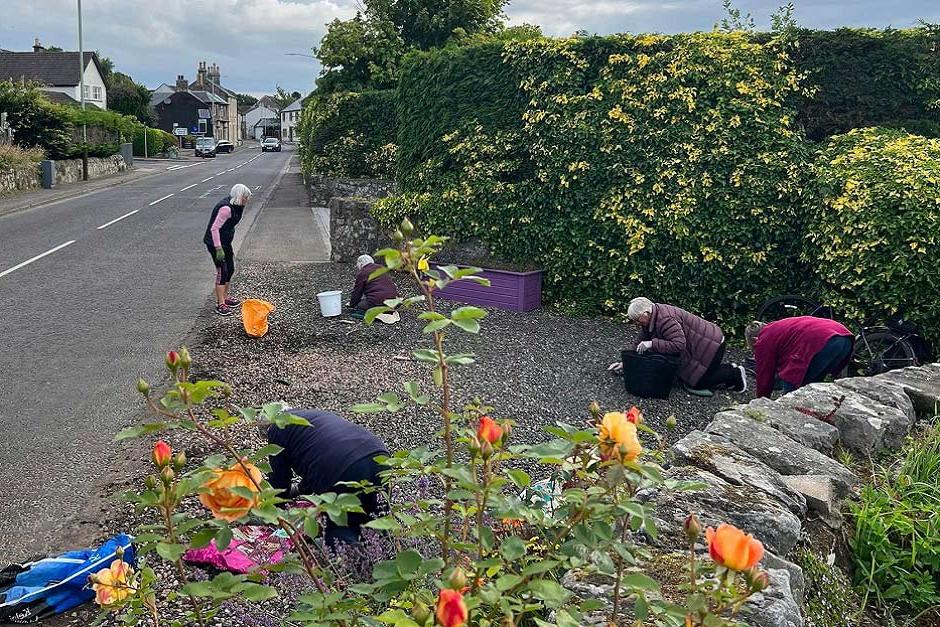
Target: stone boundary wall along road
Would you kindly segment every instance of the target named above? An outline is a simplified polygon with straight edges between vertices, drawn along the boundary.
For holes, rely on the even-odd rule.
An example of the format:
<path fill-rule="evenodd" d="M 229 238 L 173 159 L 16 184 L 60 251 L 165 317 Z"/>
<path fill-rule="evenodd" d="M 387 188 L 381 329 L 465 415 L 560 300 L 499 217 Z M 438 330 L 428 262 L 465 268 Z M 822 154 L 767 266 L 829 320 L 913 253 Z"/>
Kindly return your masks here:
<path fill-rule="evenodd" d="M 9 168 L 0 168 L 0 196 L 8 195 L 40 188 L 42 183 L 41 176 L 41 167 L 39 163 Z M 89 179 L 100 178 L 128 170 L 123 157 L 120 154 L 105 158 L 88 158 Z M 82 159 L 55 160 L 55 185 L 78 182 L 82 180 Z"/>
<path fill-rule="evenodd" d="M 360 254 L 371 253 L 384 247 L 389 243 L 385 233 L 369 210 L 376 199 L 387 197 L 395 193 L 395 183 L 387 180 L 363 178 L 343 178 L 314 175 L 306 178 L 311 207 L 329 207 L 331 260 L 335 262 L 353 262 Z"/>
<path fill-rule="evenodd" d="M 8 167 L 0 167 L 0 196 L 7 195 L 28 190 L 37 189 L 41 186 L 41 175 L 40 164 L 37 163 L 24 166 Z"/>
<path fill-rule="evenodd" d="M 344 178 L 313 175 L 307 177 L 308 190 L 311 206 L 318 207 L 327 207 L 331 199 L 335 197 L 375 199 L 387 197 L 395 193 L 396 186 L 394 182 L 380 179 L 358 178 Z"/>
<path fill-rule="evenodd" d="M 696 481 L 708 487 L 699 491 L 673 491 L 663 488 L 644 496 L 655 505 L 660 548 L 668 552 L 684 547 L 684 519 L 693 511 L 707 527 L 727 522 L 751 533 L 763 542 L 768 552 L 761 565 L 769 573 L 771 586 L 753 597 L 737 617 L 753 627 L 805 627 L 801 609 L 804 581 L 802 569 L 785 558 L 799 541 L 807 512 L 812 510 L 834 527 L 841 524 L 841 502 L 860 481 L 853 472 L 832 457 L 835 450 L 844 449 L 861 458 L 900 448 L 918 417 L 934 417 L 940 402 L 940 363 L 888 372 L 871 378 L 848 378 L 829 383 L 812 384 L 775 400 L 759 399 L 718 413 L 704 430 L 691 432 L 671 447 L 666 479 Z M 612 586 L 591 584 L 569 572 L 564 583 L 575 595 L 613 598 Z"/>

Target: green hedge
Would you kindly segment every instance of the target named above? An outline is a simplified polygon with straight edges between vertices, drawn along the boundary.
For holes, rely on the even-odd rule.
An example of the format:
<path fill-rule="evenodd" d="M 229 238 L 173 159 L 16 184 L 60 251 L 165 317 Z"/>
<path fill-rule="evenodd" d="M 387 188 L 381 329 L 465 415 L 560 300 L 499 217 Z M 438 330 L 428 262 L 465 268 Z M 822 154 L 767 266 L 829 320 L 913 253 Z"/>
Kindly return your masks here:
<path fill-rule="evenodd" d="M 815 167 L 824 200 L 808 224 L 806 260 L 814 265 L 823 284 L 825 301 L 857 321 L 881 321 L 901 306 L 913 321 L 923 325 L 934 341 L 940 341 L 940 269 L 940 140 L 923 138 L 900 131 L 874 128 L 855 130 L 832 139 L 820 153 Z"/>
<path fill-rule="evenodd" d="M 135 132 L 133 136 L 133 152 L 135 156 L 144 156 L 144 133 L 146 128 L 147 146 L 147 156 L 153 156 L 165 152 L 169 149 L 178 146 L 179 142 L 175 136 L 160 129 L 145 127 L 141 126 Z"/>
<path fill-rule="evenodd" d="M 750 42 L 746 35 L 713 33 L 672 36 L 632 36 L 515 42 L 506 45 L 502 62 L 521 87 L 504 108 L 489 105 L 504 114 L 500 124 L 469 111 L 444 137 L 441 150 L 425 149 L 426 161 L 402 179 L 403 196 L 378 204 L 375 215 L 390 222 L 405 213 L 414 215 L 430 230 L 483 239 L 501 256 L 544 266 L 548 297 L 573 306 L 589 303 L 620 312 L 628 299 L 639 294 L 678 304 L 733 325 L 744 321 L 733 312 L 741 303 L 752 305 L 804 275 L 793 261 L 798 255 L 798 226 L 810 198 L 805 197 L 811 155 L 795 125 L 793 72 L 777 71 L 785 61 L 774 46 Z M 424 89 L 443 96 L 444 105 L 415 107 L 414 114 L 400 117 L 399 135 L 403 155 L 417 148 L 419 135 L 429 133 L 428 120 L 452 105 L 448 102 L 468 74 L 485 73 L 441 66 L 419 73 L 413 66 L 406 71 L 399 94 L 404 102 Z M 437 53 L 427 57 L 431 66 L 488 57 Z M 512 103 L 527 103 L 513 113 Z M 445 86 L 448 75 L 456 85 Z"/>
<path fill-rule="evenodd" d="M 795 34 L 796 45 L 791 52 L 799 70 L 806 74 L 814 93 L 799 102 L 800 118 L 810 139 L 817 140 L 855 128 L 882 125 L 905 128 L 912 132 L 937 136 L 940 129 L 940 31 L 936 26 L 899 30 L 850 29 L 846 28 L 830 31 L 801 30 Z"/>
<path fill-rule="evenodd" d="M 354 93 L 343 93 L 320 98 L 311 98 L 304 107 L 298 129 L 301 145 L 301 157 L 304 170 L 309 173 L 337 176 L 390 178 L 394 174 L 396 151 L 396 122 L 395 109 L 396 95 L 394 90 L 378 90 Z"/>

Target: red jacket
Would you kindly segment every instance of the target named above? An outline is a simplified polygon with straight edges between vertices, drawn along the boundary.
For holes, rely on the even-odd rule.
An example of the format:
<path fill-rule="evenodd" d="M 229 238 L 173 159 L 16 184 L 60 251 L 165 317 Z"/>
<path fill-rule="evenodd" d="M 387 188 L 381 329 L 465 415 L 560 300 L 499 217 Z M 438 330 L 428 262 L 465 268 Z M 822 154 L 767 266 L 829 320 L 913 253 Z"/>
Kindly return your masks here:
<path fill-rule="evenodd" d="M 770 396 L 774 386 L 775 377 L 779 378 L 795 387 L 802 385 L 810 362 L 833 336 L 846 336 L 854 340 L 854 334 L 843 325 L 830 319 L 807 316 L 801 316 L 784 319 L 767 324 L 760 332 L 756 340 L 754 348 L 757 380 L 757 397 Z"/>
<path fill-rule="evenodd" d="M 391 278 L 390 273 L 386 273 L 370 281 L 369 275 L 383 266 L 373 263 L 365 266 L 358 272 L 350 300 L 350 308 L 355 308 L 358 304 L 360 299 L 365 295 L 369 308 L 383 305 L 385 300 L 398 298 L 398 290 Z"/>

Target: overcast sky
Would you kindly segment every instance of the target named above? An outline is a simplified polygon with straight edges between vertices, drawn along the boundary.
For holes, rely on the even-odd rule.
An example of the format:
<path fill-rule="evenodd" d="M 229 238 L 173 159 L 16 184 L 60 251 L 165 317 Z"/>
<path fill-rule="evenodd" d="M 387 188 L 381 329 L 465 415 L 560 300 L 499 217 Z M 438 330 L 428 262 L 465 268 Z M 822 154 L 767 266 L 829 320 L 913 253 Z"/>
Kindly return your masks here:
<path fill-rule="evenodd" d="M 316 60 L 287 53 L 309 54 L 322 36 L 326 23 L 337 17 L 348 18 L 356 12 L 356 0 L 83 0 L 85 49 L 95 49 L 114 60 L 116 67 L 152 88 L 164 81 L 172 84 L 179 73 L 193 79 L 198 61 L 216 62 L 221 66 L 223 84 L 235 91 L 258 94 L 274 91 L 275 84 L 305 93 L 311 89 L 319 69 Z M 603 34 L 615 32 L 675 32 L 710 29 L 723 15 L 721 0 L 513 0 L 505 10 L 512 23 L 528 22 L 541 25 L 546 34 L 567 35 L 579 29 Z M 794 0 L 797 20 L 802 26 L 828 28 L 839 26 L 909 27 L 921 19 L 940 23 L 940 0 Z M 45 44 L 77 50 L 76 0 L 0 0 L 0 49 L 29 50 L 36 36 Z M 768 16 L 784 0 L 737 0 L 736 6 L 752 13 L 759 24 L 766 24 Z"/>

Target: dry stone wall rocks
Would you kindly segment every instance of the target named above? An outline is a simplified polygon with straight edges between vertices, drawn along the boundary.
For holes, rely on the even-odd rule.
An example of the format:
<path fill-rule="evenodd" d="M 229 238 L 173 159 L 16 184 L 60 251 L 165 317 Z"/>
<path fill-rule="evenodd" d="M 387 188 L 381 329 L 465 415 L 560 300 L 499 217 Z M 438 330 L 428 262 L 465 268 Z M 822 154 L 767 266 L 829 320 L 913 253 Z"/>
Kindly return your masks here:
<path fill-rule="evenodd" d="M 126 170 L 127 166 L 121 154 L 105 158 L 88 158 L 88 169 L 89 179 L 112 175 Z M 77 182 L 83 180 L 83 168 L 81 159 L 55 160 L 56 181 L 57 185 Z"/>
<path fill-rule="evenodd" d="M 318 207 L 327 207 L 333 197 L 369 199 L 376 199 L 390 196 L 395 193 L 396 187 L 394 182 L 380 179 L 360 178 L 343 178 L 314 175 L 307 178 L 309 198 L 311 206 Z"/>
<path fill-rule="evenodd" d="M 862 395 L 887 406 L 896 408 L 913 422 L 916 414 L 912 400 L 904 391 L 903 387 L 874 377 L 852 377 L 836 380 L 835 385 Z"/>
<path fill-rule="evenodd" d="M 940 364 L 931 364 L 923 367 L 907 368 L 890 372 L 876 376 L 876 380 L 892 383 L 901 386 L 906 394 L 911 398 L 916 412 L 920 415 L 937 415 L 940 404 Z"/>
<path fill-rule="evenodd" d="M 803 627 L 804 623 L 800 610 L 791 588 L 790 572 L 785 569 L 771 568 L 767 570 L 770 581 L 770 586 L 760 593 L 754 595 L 744 607 L 738 617 L 753 627 Z"/>
<path fill-rule="evenodd" d="M 839 441 L 839 432 L 836 427 L 783 405 L 767 398 L 759 398 L 752 401 L 747 406 L 735 408 L 733 411 L 766 423 L 792 439 L 808 447 L 830 456 L 833 454 L 834 448 Z"/>
<path fill-rule="evenodd" d="M 0 196 L 6 195 L 39 188 L 41 184 L 40 164 L 39 163 L 22 166 L 0 167 Z"/>
<path fill-rule="evenodd" d="M 370 254 L 387 246 L 390 240 L 385 232 L 371 215 L 370 211 L 374 201 L 362 199 L 333 197 L 329 202 L 331 255 L 332 262 L 354 262 L 360 254 Z"/>

